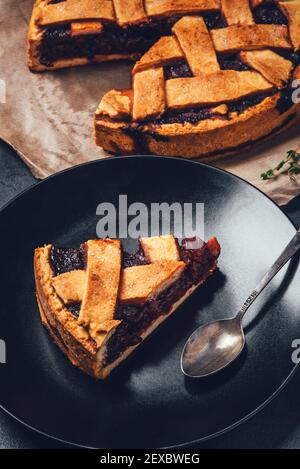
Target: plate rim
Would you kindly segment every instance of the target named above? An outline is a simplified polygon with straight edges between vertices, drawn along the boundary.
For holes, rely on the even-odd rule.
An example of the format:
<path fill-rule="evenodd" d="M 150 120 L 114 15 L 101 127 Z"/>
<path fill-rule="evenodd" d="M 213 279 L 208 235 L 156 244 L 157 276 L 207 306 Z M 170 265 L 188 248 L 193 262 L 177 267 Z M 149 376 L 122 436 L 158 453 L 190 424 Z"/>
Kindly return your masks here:
<path fill-rule="evenodd" d="M 110 161 L 132 159 L 169 160 L 208 168 L 213 171 L 219 172 L 238 180 L 247 185 L 259 193 L 271 203 L 289 222 L 297 232 L 297 228 L 288 215 L 284 213 L 280 206 L 265 193 L 250 182 L 222 168 L 219 168 L 206 163 L 185 158 L 157 155 L 144 155 L 134 154 L 136 155 L 114 156 L 93 160 L 64 169 L 32 184 L 6 202 L 0 209 L 0 216 L 16 202 L 29 192 L 37 190 L 41 185 L 46 184 L 53 179 L 62 176 L 67 173 L 80 170 L 81 167 L 90 166 L 107 163 Z M 176 449 L 187 448 L 213 439 L 223 435 L 238 427 L 249 420 L 264 409 L 268 405 L 282 392 L 297 371 L 300 363 L 295 364 L 292 370 L 278 388 L 264 401 L 257 407 L 247 415 L 228 426 L 218 431 L 200 438 L 178 444 L 159 447 L 158 449 Z M 16 421 L 28 429 L 38 434 L 51 440 L 77 448 L 86 449 L 104 449 L 101 448 L 75 443 L 43 431 L 29 424 L 7 409 L 0 403 L 0 409 Z"/>

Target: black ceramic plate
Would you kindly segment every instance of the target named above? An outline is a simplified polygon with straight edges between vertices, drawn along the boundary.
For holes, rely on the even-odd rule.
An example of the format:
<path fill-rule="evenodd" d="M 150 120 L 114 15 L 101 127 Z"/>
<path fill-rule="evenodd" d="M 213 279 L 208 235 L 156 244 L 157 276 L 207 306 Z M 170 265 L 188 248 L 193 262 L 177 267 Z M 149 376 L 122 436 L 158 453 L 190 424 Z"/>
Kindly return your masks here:
<path fill-rule="evenodd" d="M 77 167 L 50 178 L 24 193 L 0 212 L 1 276 L 1 338 L 7 342 L 7 363 L 0 366 L 0 402 L 4 409 L 24 423 L 53 437 L 87 447 L 165 447 L 186 444 L 191 446 L 195 440 L 205 439 L 232 427 L 262 407 L 281 389 L 295 368 L 291 358 L 293 340 L 300 337 L 299 293 L 300 273 L 297 260 L 293 261 L 276 278 L 249 312 L 247 319 L 247 351 L 235 364 L 221 374 L 206 380 L 188 380 L 180 372 L 180 357 L 184 342 L 196 327 L 209 321 L 233 314 L 295 233 L 295 229 L 278 207 L 256 189 L 234 176 L 207 166 L 182 160 L 153 157 L 133 157 L 108 159 Z M 206 238 L 216 234 L 222 246 L 219 271 L 121 367 L 105 382 L 96 382 L 73 367 L 53 343 L 41 325 L 34 294 L 32 259 L 34 247 L 50 242 L 63 246 L 75 246 L 87 239 L 96 237 L 96 207 L 101 202 L 117 202 L 118 194 L 128 194 L 128 202 L 204 202 Z M 132 242 L 126 247 L 133 248 Z"/>

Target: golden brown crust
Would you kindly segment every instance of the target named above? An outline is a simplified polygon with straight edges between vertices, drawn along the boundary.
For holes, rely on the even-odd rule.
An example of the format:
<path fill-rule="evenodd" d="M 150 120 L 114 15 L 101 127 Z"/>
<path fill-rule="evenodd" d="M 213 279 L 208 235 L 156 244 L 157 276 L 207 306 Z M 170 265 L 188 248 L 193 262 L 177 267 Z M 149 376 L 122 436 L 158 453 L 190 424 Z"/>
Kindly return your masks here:
<path fill-rule="evenodd" d="M 197 12 L 201 12 L 217 10 L 220 8 L 220 0 L 158 0 L 145 0 L 146 10 L 149 16 L 154 16 L 152 17 L 161 16 L 175 14 L 181 14 Z"/>
<path fill-rule="evenodd" d="M 53 273 L 49 261 L 49 257 L 52 246 L 50 245 L 35 250 L 34 261 L 35 280 L 37 297 L 42 320 L 44 326 L 51 330 L 56 343 L 59 345 L 63 352 L 67 354 L 70 360 L 90 375 L 94 375 L 94 368 L 96 361 L 97 348 L 95 343 L 90 337 L 86 330 L 79 326 L 77 320 L 73 316 L 65 307 L 63 303 L 57 295 L 52 285 Z"/>
<path fill-rule="evenodd" d="M 94 22 L 88 21 L 90 22 L 83 22 L 85 23 L 79 22 L 72 22 L 71 25 L 71 35 L 72 37 L 77 36 L 81 36 L 93 34 L 100 34 L 103 30 L 103 26 L 101 22 L 97 22 L 93 21 Z"/>
<path fill-rule="evenodd" d="M 291 48 L 291 44 L 287 27 L 281 25 L 256 24 L 252 25 L 234 25 L 224 28 L 211 30 L 212 37 L 216 51 L 220 53 L 229 53 L 238 52 L 242 50 L 250 50 L 270 48 L 289 49 Z"/>
<path fill-rule="evenodd" d="M 168 109 L 187 109 L 193 106 L 213 105 L 230 102 L 250 95 L 262 92 L 270 91 L 275 87 L 271 83 L 264 79 L 261 74 L 251 71 L 242 72 L 231 70 L 220 70 L 220 72 L 188 78 L 179 78 L 166 81 L 166 93 Z"/>
<path fill-rule="evenodd" d="M 250 10 L 249 0 L 222 0 L 222 9 L 227 21 L 228 25 L 241 24 L 254 24 L 254 21 L 251 9 Z"/>
<path fill-rule="evenodd" d="M 120 321 L 114 319 L 116 307 L 118 299 L 121 270 L 121 244 L 119 240 L 114 240 L 106 239 L 104 240 L 89 240 L 85 245 L 87 262 L 86 271 L 85 283 L 80 314 L 78 319 L 78 323 L 86 328 L 91 336 L 100 348 L 108 332 L 119 325 Z"/>
<path fill-rule="evenodd" d="M 140 238 L 140 244 L 143 250 L 145 256 L 148 262 L 157 262 L 163 259 L 168 260 L 179 261 L 180 259 L 179 251 L 177 242 L 173 236 L 155 236 L 147 238 Z"/>
<path fill-rule="evenodd" d="M 40 26 L 46 26 L 81 20 L 108 20 L 113 21 L 115 18 L 113 5 L 111 0 L 67 0 L 62 2 L 51 4 L 45 3 L 38 8 L 37 23 Z"/>
<path fill-rule="evenodd" d="M 173 31 L 179 43 L 185 57 L 194 76 L 199 76 L 210 73 L 219 72 L 220 67 L 212 40 L 203 18 L 201 17 L 184 17 L 176 23 L 173 28 Z"/>
<path fill-rule="evenodd" d="M 103 97 L 96 112 L 97 115 L 107 115 L 108 117 L 117 119 L 126 118 L 130 115 L 131 111 L 132 93 L 127 91 L 117 90 L 111 90 Z"/>
<path fill-rule="evenodd" d="M 163 260 L 146 265 L 129 267 L 123 271 L 123 276 L 121 282 L 121 287 L 120 298 L 122 303 L 127 305 L 143 306 L 149 299 L 157 297 L 162 291 L 166 289 L 179 278 L 186 266 L 185 262 L 173 260 Z"/>
<path fill-rule="evenodd" d="M 293 67 L 293 65 L 291 61 L 285 59 L 279 55 L 268 49 L 264 50 L 250 51 L 243 51 L 240 55 L 242 60 L 250 66 L 255 70 L 259 72 L 264 78 L 278 87 L 279 89 L 286 85 L 290 77 Z"/>
<path fill-rule="evenodd" d="M 300 46 L 300 0 L 294 0 L 291 2 L 279 2 L 282 10 L 287 17 L 289 21 L 289 29 L 291 38 L 295 49 L 298 49 Z"/>
<path fill-rule="evenodd" d="M 78 322 L 70 312 L 65 307 L 63 303 L 58 297 L 52 284 L 52 280 L 54 276 L 49 260 L 50 252 L 52 248 L 52 245 L 48 245 L 44 247 L 36 249 L 34 259 L 35 278 L 37 287 L 37 294 L 44 310 L 48 310 L 44 306 L 45 302 L 58 318 L 64 329 L 74 337 L 86 350 L 89 354 L 95 354 L 96 350 L 97 350 L 95 342 L 91 339 L 87 331 L 83 328 L 78 326 Z"/>
<path fill-rule="evenodd" d="M 143 0 L 113 0 L 114 7 L 117 20 L 120 25 L 125 25 L 131 23 L 136 23 L 145 21 L 147 18 L 143 3 Z"/>
<path fill-rule="evenodd" d="M 135 65 L 132 73 L 134 74 L 143 70 L 151 68 L 158 66 L 162 66 L 177 60 L 184 58 L 184 54 L 177 41 L 175 37 L 171 36 L 163 36 L 149 49 Z"/>
<path fill-rule="evenodd" d="M 134 77 L 133 90 L 133 105 L 132 114 L 134 120 L 141 120 L 146 118 L 149 116 L 158 116 L 162 114 L 166 107 L 166 102 L 164 80 L 164 71 L 162 67 L 159 67 L 137 73 Z"/>
<path fill-rule="evenodd" d="M 51 282 L 57 294 L 66 305 L 82 301 L 83 293 L 84 289 L 85 275 L 86 277 L 85 271 L 81 270 L 75 270 L 73 271 L 64 273 L 53 278 Z"/>

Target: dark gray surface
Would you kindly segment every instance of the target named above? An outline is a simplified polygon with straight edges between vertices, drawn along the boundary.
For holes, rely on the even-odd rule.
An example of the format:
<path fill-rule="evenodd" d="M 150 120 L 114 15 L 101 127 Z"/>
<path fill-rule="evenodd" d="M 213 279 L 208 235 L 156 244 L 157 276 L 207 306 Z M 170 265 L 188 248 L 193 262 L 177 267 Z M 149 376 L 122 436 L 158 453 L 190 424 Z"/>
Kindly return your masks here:
<path fill-rule="evenodd" d="M 201 445 L 200 448 L 295 448 L 300 447 L 300 424 L 298 388 L 300 384 L 300 373 L 298 372 L 285 389 L 266 409 L 241 426 L 221 437 Z M 0 207 L 23 190 L 36 182 L 30 173 L 11 148 L 0 142 Z M 0 410 L 0 448 L 59 448 L 63 447 L 56 442 L 42 437 L 27 429 Z M 291 202 L 284 210 L 298 227 L 300 225 L 300 197 Z"/>

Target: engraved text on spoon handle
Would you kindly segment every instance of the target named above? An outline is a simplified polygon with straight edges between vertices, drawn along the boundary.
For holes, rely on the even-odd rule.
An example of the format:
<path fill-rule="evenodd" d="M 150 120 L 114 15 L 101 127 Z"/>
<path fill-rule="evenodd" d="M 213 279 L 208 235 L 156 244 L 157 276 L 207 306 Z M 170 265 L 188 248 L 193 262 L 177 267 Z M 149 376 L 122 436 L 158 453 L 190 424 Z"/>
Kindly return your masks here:
<path fill-rule="evenodd" d="M 287 246 L 282 253 L 257 286 L 247 299 L 239 311 L 238 315 L 241 319 L 248 309 L 259 295 L 274 277 L 284 266 L 296 253 L 300 248 L 300 230 L 299 230 Z"/>

